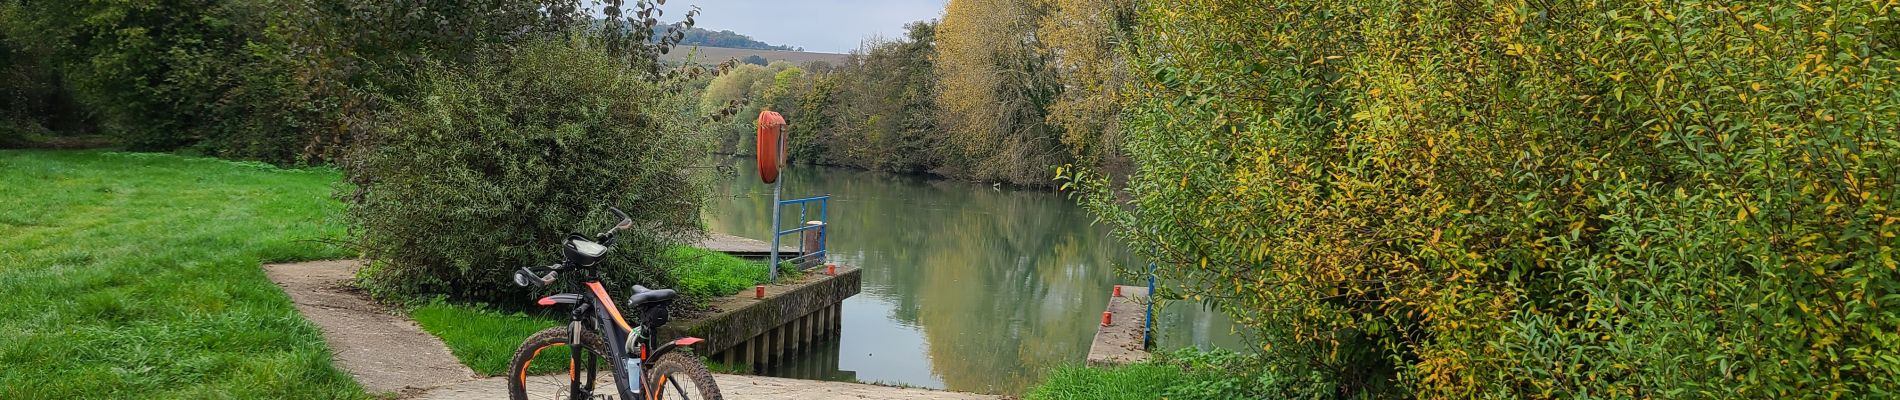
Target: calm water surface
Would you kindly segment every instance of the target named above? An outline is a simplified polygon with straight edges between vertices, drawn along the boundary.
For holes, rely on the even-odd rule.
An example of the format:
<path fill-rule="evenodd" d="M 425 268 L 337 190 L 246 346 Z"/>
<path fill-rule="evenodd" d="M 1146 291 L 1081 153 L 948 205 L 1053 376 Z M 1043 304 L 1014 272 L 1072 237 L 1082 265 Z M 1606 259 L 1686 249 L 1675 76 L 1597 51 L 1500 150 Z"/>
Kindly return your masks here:
<path fill-rule="evenodd" d="M 1112 285 L 1118 283 L 1117 266 L 1144 265 L 1102 227 L 1091 225 L 1092 216 L 1058 193 L 993 188 L 988 185 L 815 166 L 794 166 L 784 174 L 786 200 L 830 193 L 830 260 L 863 268 L 863 291 L 843 303 L 841 341 L 798 354 L 791 362 L 759 372 L 765 375 L 899 384 L 961 391 L 1014 394 L 1039 380 L 1042 373 L 1056 366 L 1083 363 Z M 710 230 L 769 241 L 771 188 L 759 181 L 749 159 L 728 159 L 740 172 L 737 178 L 723 180 L 707 209 Z M 1159 347 L 1243 348 L 1224 317 L 1178 302 L 1159 317 Z M 786 207 L 786 227 L 799 221 L 796 207 Z M 807 220 L 817 220 L 815 207 Z"/>

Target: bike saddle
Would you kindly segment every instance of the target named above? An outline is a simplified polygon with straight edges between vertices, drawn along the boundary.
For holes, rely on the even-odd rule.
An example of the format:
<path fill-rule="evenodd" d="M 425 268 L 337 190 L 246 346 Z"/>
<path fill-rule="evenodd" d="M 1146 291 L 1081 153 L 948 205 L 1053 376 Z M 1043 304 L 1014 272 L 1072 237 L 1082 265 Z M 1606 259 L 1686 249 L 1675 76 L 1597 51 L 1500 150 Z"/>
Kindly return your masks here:
<path fill-rule="evenodd" d="M 647 288 L 636 284 L 633 288 L 633 295 L 628 298 L 627 302 L 630 306 L 637 307 L 647 303 L 662 302 L 673 300 L 677 297 L 677 291 L 670 289 L 660 289 L 656 290 Z"/>

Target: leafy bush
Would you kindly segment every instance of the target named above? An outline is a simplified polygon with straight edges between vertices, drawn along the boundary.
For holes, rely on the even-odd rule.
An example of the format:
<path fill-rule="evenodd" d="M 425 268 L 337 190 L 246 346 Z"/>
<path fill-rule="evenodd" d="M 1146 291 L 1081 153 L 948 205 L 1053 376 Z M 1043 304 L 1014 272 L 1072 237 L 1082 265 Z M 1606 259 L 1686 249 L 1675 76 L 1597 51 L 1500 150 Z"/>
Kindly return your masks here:
<path fill-rule="evenodd" d="M 393 107 L 344 166 L 359 190 L 346 194 L 357 237 L 376 262 L 363 273 L 363 284 L 382 295 L 444 294 L 455 300 L 517 300 L 525 293 L 510 282 L 510 272 L 520 267 L 546 265 L 559 260 L 558 247 L 568 232 L 596 233 L 614 221 L 604 212 L 608 206 L 619 206 L 643 227 L 626 232 L 601 271 L 608 284 L 673 286 L 654 258 L 682 235 L 693 233 L 702 190 L 680 173 L 693 160 L 695 145 L 660 105 L 678 100 L 623 63 L 593 49 L 555 42 L 530 42 L 508 54 L 460 67 L 440 65 L 427 69 L 418 82 L 418 97 Z"/>
<path fill-rule="evenodd" d="M 1134 60 L 1144 74 L 1123 120 L 1128 150 L 1141 167 L 1118 199 L 1105 179 L 1085 173 L 1077 180 L 1097 212 L 1164 265 L 1162 280 L 1179 285 L 1182 297 L 1217 299 L 1241 323 L 1262 333 L 1269 365 L 1311 372 L 1312 379 L 1271 382 L 1274 391 L 1326 396 L 1546 398 L 1614 397 L 1881 398 L 1900 396 L 1900 275 L 1895 268 L 1900 139 L 1900 38 L 1894 5 L 1874 2 L 1772 1 L 1618 1 L 1591 2 L 1283 1 L 1152 2 L 1143 6 Z"/>

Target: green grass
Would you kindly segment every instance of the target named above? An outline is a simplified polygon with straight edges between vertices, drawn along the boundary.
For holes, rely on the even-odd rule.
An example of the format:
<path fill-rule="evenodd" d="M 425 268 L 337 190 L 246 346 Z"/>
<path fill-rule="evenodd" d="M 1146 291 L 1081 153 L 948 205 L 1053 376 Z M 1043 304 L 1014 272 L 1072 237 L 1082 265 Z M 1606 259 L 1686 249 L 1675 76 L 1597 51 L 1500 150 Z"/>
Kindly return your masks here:
<path fill-rule="evenodd" d="M 1115 400 L 1119 399 L 1138 400 L 1149 400 L 1159 398 L 1166 389 L 1188 377 L 1179 366 L 1143 363 L 1111 368 L 1063 367 L 1048 373 L 1043 381 L 1023 396 L 1023 400 Z"/>
<path fill-rule="evenodd" d="M 340 175 L 330 170 L 282 170 L 267 165 L 165 155 L 98 152 L 0 151 L 0 399 L 86 398 L 363 398 L 363 389 L 330 364 L 330 352 L 317 329 L 296 312 L 286 295 L 264 276 L 260 263 L 348 257 L 351 253 L 310 240 L 342 237 L 341 205 L 329 196 Z"/>
<path fill-rule="evenodd" d="M 1237 353 L 1225 350 L 1204 351 L 1193 348 L 1183 348 L 1175 351 L 1156 353 L 1151 360 L 1135 364 L 1111 367 L 1088 367 L 1072 366 L 1059 368 L 1047 374 L 1042 382 L 1033 387 L 1023 396 L 1023 400 L 1096 400 L 1136 399 L 1211 400 L 1271 398 L 1303 398 L 1324 397 L 1314 393 L 1302 394 L 1297 383 L 1271 379 L 1259 355 Z M 1291 383 L 1291 386 L 1269 387 Z"/>
<path fill-rule="evenodd" d="M 513 312 L 500 312 L 482 306 L 449 304 L 437 301 L 411 310 L 410 315 L 425 330 L 441 338 L 459 360 L 477 373 L 487 376 L 494 376 L 504 374 L 516 348 L 533 333 L 562 324 L 564 318 Z M 550 368 L 559 363 L 547 363 L 536 361 L 534 370 L 544 365 Z"/>
<path fill-rule="evenodd" d="M 704 299 L 731 295 L 765 281 L 768 273 L 763 263 L 748 261 L 722 253 L 688 246 L 676 246 L 661 254 L 661 261 L 679 282 L 675 289 L 691 299 Z"/>

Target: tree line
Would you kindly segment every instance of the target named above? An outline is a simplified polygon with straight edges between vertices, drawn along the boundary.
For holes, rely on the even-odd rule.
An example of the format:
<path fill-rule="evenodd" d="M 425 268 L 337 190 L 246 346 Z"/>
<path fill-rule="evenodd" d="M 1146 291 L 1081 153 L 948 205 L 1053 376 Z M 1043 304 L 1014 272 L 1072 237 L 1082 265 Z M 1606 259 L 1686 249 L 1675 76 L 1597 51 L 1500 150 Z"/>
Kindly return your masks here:
<path fill-rule="evenodd" d="M 685 33 L 679 44 L 683 46 L 698 46 L 745 49 L 788 51 L 805 51 L 802 47 L 783 45 L 774 45 L 757 40 L 749 36 L 729 30 L 714 31 L 702 28 L 692 27 L 685 27 L 678 23 L 654 26 L 654 36 L 664 35 L 668 29 L 679 29 Z"/>
<path fill-rule="evenodd" d="M 745 154 L 751 146 L 749 117 L 768 107 L 788 116 L 792 157 L 798 161 L 902 173 L 925 173 L 954 178 L 1053 189 L 1055 167 L 1080 162 L 1116 171 L 1129 171 L 1126 157 L 1119 156 L 1114 135 L 1115 88 L 1125 77 L 1113 51 L 1131 30 L 1132 1 L 1056 2 L 1052 1 L 951 1 L 943 19 L 910 23 L 902 37 L 871 40 L 840 63 L 782 64 L 739 68 L 705 82 L 699 109 L 710 117 L 707 130 L 718 133 L 725 149 Z"/>

